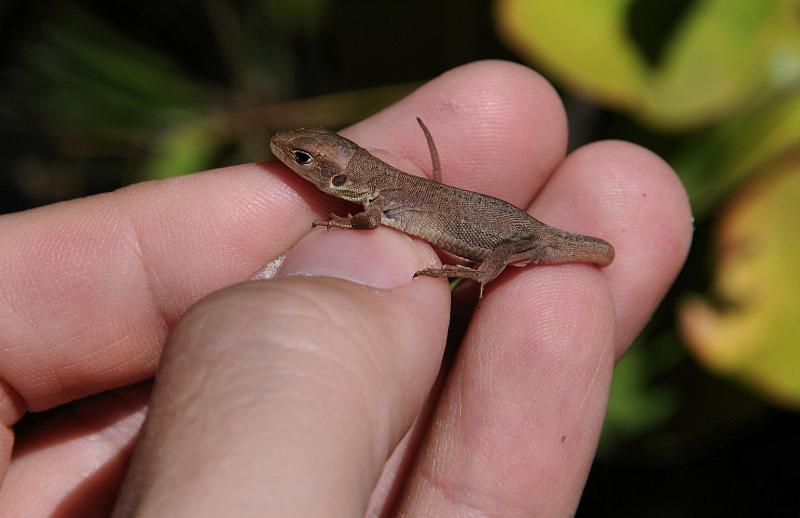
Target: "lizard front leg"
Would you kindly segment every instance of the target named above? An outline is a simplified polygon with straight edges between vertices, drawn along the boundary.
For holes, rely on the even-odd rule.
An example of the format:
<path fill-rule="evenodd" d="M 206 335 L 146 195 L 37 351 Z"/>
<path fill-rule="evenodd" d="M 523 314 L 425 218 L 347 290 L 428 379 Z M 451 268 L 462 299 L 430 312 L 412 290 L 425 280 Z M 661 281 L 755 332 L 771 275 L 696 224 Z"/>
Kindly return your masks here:
<path fill-rule="evenodd" d="M 331 219 L 327 221 L 314 221 L 311 227 L 324 226 L 327 228 L 358 229 L 370 230 L 375 228 L 381 223 L 381 213 L 380 206 L 376 204 L 370 204 L 365 210 L 354 215 L 348 214 L 347 218 L 330 213 Z"/>

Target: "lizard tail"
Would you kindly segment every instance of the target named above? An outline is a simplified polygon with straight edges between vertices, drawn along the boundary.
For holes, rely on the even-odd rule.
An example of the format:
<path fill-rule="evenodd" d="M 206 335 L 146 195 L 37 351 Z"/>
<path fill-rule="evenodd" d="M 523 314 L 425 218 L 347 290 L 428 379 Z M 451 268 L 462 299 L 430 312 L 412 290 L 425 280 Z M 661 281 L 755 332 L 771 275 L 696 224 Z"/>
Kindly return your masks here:
<path fill-rule="evenodd" d="M 562 231 L 557 231 L 558 236 L 557 241 L 557 246 L 553 248 L 558 251 L 552 255 L 553 262 L 586 262 L 595 264 L 602 267 L 609 265 L 614 260 L 615 252 L 613 246 L 605 240 L 593 237 L 570 233 Z"/>

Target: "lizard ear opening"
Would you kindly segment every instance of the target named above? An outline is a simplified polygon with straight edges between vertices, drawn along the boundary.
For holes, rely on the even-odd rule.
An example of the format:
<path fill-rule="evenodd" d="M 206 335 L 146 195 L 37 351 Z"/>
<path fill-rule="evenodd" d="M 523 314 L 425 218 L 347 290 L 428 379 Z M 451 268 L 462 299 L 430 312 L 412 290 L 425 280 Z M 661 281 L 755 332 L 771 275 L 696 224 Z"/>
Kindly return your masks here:
<path fill-rule="evenodd" d="M 341 187 L 347 180 L 347 176 L 345 175 L 337 175 L 331 178 L 331 184 L 335 187 Z"/>
<path fill-rule="evenodd" d="M 302 150 L 295 150 L 292 154 L 294 161 L 301 165 L 308 165 L 312 160 L 312 156 L 308 153 Z"/>

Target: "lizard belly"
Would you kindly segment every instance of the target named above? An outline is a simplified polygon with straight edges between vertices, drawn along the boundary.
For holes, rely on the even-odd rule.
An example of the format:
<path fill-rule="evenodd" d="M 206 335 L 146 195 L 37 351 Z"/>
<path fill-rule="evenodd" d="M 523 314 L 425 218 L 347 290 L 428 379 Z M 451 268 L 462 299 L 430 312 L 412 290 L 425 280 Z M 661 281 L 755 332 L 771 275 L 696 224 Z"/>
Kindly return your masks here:
<path fill-rule="evenodd" d="M 381 223 L 385 225 L 399 230 L 403 232 L 420 238 L 439 248 L 463 258 L 475 261 L 482 261 L 490 254 L 491 250 L 483 247 L 473 245 L 463 240 L 457 238 L 444 232 L 440 229 L 432 228 L 409 221 L 405 221 L 400 219 L 393 219 L 383 216 Z"/>

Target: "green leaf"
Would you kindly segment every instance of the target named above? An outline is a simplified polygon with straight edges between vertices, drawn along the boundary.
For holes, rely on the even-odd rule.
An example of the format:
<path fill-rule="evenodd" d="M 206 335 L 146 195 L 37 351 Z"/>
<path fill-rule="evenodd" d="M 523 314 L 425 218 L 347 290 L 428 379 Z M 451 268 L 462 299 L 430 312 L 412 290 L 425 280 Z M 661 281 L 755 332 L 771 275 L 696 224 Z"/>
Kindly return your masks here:
<path fill-rule="evenodd" d="M 753 112 L 744 112 L 712 131 L 691 141 L 670 160 L 678 172 L 689 194 L 695 216 L 702 217 L 725 195 L 742 182 L 764 168 L 764 164 L 793 151 L 800 142 L 800 93 L 780 100 Z"/>
<path fill-rule="evenodd" d="M 640 339 L 633 345 L 615 368 L 600 448 L 604 451 L 611 449 L 613 445 L 657 428 L 673 417 L 679 406 L 679 395 L 673 386 L 655 384 L 654 379 L 675 366 L 685 356 L 672 334 L 666 334 L 646 344 Z"/>
<path fill-rule="evenodd" d="M 769 93 L 797 84 L 800 62 L 799 30 L 795 14 L 800 4 L 799 0 L 696 0 L 665 44 L 663 61 L 656 66 L 648 64 L 627 30 L 626 23 L 633 0 L 575 0 L 568 2 L 553 0 L 498 0 L 498 21 L 499 31 L 523 56 L 541 65 L 573 89 L 602 103 L 629 111 L 645 123 L 666 129 L 684 129 L 717 120 Z"/>
<path fill-rule="evenodd" d="M 782 71 L 772 69 L 779 66 L 797 68 L 800 58 L 793 43 L 797 38 L 797 25 L 795 19 L 797 2 L 793 0 L 705 0 L 696 2 L 686 21 L 671 38 L 663 65 L 651 73 L 651 87 L 646 90 L 640 115 L 653 123 L 670 127 L 681 127 L 718 119 L 726 115 L 758 94 L 758 88 L 783 86 Z M 788 52 L 782 63 L 776 58 Z"/>
<path fill-rule="evenodd" d="M 625 15 L 632 0 L 572 0 L 568 2 L 561 0 L 499 0 L 497 4 L 497 21 L 500 32 L 513 47 L 526 57 L 546 68 L 572 88 L 594 98 L 603 100 L 615 106 L 633 108 L 640 103 L 646 82 L 646 64 L 625 30 Z"/>

